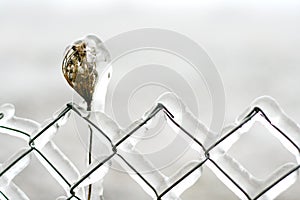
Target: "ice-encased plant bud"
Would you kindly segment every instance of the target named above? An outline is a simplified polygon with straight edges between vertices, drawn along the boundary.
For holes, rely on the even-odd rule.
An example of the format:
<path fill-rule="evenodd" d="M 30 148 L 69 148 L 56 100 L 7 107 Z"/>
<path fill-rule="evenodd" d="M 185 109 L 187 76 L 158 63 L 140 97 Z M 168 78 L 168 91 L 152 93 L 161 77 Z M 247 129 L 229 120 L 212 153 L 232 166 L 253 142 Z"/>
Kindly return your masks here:
<path fill-rule="evenodd" d="M 92 99 L 93 101 L 93 96 L 98 79 L 99 76 L 98 71 L 101 73 L 107 64 L 110 60 L 110 55 L 108 51 L 104 46 L 101 40 L 97 36 L 89 35 L 84 38 L 76 41 L 71 45 L 67 47 L 65 52 L 63 61 L 62 66 L 63 75 L 71 87 L 86 101 L 88 110 L 90 110 Z"/>

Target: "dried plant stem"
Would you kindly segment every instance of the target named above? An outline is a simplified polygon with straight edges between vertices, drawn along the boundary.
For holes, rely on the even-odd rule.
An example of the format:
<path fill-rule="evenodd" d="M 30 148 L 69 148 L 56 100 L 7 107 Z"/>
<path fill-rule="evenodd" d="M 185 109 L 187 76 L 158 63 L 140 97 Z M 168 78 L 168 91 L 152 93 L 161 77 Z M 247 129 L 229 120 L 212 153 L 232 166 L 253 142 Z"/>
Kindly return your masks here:
<path fill-rule="evenodd" d="M 93 133 L 92 129 L 90 125 L 88 125 L 89 131 L 89 145 L 88 143 L 89 148 L 88 153 L 88 164 L 90 165 L 92 162 L 92 147 L 93 137 Z M 88 188 L 88 195 L 87 200 L 90 200 L 91 198 L 92 188 L 92 184 L 90 184 Z M 87 111 L 91 111 L 91 102 L 87 102 Z"/>

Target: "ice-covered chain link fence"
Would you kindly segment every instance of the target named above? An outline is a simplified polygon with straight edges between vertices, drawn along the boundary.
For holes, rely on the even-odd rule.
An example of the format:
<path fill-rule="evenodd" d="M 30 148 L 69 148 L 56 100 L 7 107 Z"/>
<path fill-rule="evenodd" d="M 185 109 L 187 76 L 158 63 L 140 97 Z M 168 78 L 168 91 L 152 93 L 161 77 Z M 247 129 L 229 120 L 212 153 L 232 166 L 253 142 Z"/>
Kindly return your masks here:
<path fill-rule="evenodd" d="M 132 125 L 126 132 L 120 129 L 116 123 L 102 113 L 100 119 L 108 123 L 100 127 L 93 119 L 93 113 L 87 112 L 75 104 L 69 103 L 55 116 L 41 125 L 33 121 L 15 117 L 13 105 L 3 105 L 0 109 L 0 132 L 24 139 L 28 142 L 28 147 L 19 151 L 0 166 L 0 199 L 10 200 L 29 199 L 25 193 L 15 185 L 12 181 L 29 163 L 33 154 L 45 166 L 52 176 L 56 179 L 66 192 L 66 196 L 57 199 L 86 199 L 84 189 L 88 184 L 100 181 L 100 189 L 102 185 L 100 180 L 105 179 L 105 175 L 109 169 L 111 159 L 116 159 L 124 169 L 131 170 L 130 176 L 141 185 L 144 190 L 154 199 L 180 199 L 181 194 L 201 177 L 201 169 L 203 165 L 207 165 L 227 187 L 231 189 L 240 199 L 254 200 L 259 199 L 273 199 L 293 184 L 297 178 L 300 166 L 300 135 L 299 126 L 286 116 L 275 101 L 271 98 L 263 97 L 253 102 L 244 115 L 238 118 L 236 123 L 229 128 L 225 128 L 222 135 L 212 133 L 189 112 L 187 108 L 183 108 L 180 115 L 187 120 L 190 125 L 187 127 L 178 121 L 178 114 L 171 101 L 158 101 L 155 106 L 143 118 Z M 198 160 L 191 165 L 184 166 L 179 172 L 172 177 L 168 177 L 156 170 L 148 160 L 134 150 L 134 142 L 130 140 L 133 135 L 146 126 L 149 121 L 156 117 L 159 113 L 163 113 L 167 120 L 178 129 L 177 134 L 183 134 L 193 141 L 192 147 L 199 155 Z M 264 124 L 296 158 L 297 162 L 285 164 L 264 181 L 256 178 L 227 153 L 234 140 L 234 135 L 243 133 L 248 131 L 255 121 Z M 85 173 L 80 174 L 74 165 L 55 144 L 52 140 L 59 128 L 65 124 L 70 113 L 74 113 L 91 126 L 96 134 L 100 134 L 104 140 L 110 144 L 111 152 L 107 157 L 95 160 Z M 145 169 L 152 173 L 143 173 Z M 98 195 L 102 196 L 101 188 Z M 185 105 L 180 101 L 181 106 Z"/>

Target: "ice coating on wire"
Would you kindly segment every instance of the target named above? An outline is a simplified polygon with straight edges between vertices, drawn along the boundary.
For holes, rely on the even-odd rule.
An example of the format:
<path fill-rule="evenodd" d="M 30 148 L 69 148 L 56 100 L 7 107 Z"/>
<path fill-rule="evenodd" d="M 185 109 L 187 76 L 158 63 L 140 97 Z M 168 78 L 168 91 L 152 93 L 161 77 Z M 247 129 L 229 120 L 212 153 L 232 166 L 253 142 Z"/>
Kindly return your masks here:
<path fill-rule="evenodd" d="M 202 142 L 203 146 L 207 147 L 211 144 L 216 141 L 219 135 L 218 133 L 215 133 L 209 130 L 208 127 L 196 118 L 189 109 L 179 97 L 173 93 L 169 92 L 167 92 L 163 94 L 158 98 L 157 103 L 159 103 L 163 105 L 173 116 L 174 121 L 180 125 L 182 127 L 188 132 L 192 134 L 197 140 Z M 169 125 L 173 127 L 175 131 L 176 129 L 174 126 L 174 122 L 168 121 Z M 197 149 L 199 148 L 193 145 L 192 147 L 194 147 Z"/>
<path fill-rule="evenodd" d="M 19 188 L 13 183 L 11 182 L 10 184 L 2 188 L 0 188 L 0 199 L 4 199 L 4 200 L 8 199 L 21 200 L 30 200 L 28 196 Z"/>
<path fill-rule="evenodd" d="M 126 130 L 122 130 L 117 123 L 103 113 L 99 112 L 95 112 L 91 114 L 91 118 L 97 119 L 97 124 L 109 137 L 113 143 L 118 143 L 122 138 L 126 138 L 122 143 L 118 146 L 118 159 L 116 159 L 125 170 L 128 171 L 130 176 L 151 196 L 155 199 L 157 194 L 154 193 L 153 189 L 159 194 L 163 192 L 176 181 L 182 177 L 193 168 L 192 167 L 199 163 L 204 156 L 199 157 L 199 162 L 196 161 L 188 163 L 175 173 L 172 177 L 168 177 L 156 169 L 154 165 L 135 149 L 135 145 L 140 141 L 136 138 L 130 137 L 125 137 L 134 130 L 133 134 L 137 134 L 137 132 L 141 132 L 141 135 L 146 135 L 148 131 L 152 128 L 151 124 L 157 113 L 155 114 L 156 109 L 162 105 L 172 113 L 174 120 L 179 121 L 180 124 L 186 127 L 188 131 L 194 132 L 197 138 L 204 143 L 207 138 L 206 136 L 209 131 L 203 124 L 196 119 L 177 96 L 171 93 L 167 93 L 158 98 L 153 109 L 150 110 L 140 119 L 131 124 Z M 179 184 L 163 196 L 163 199 L 180 199 L 180 195 L 197 181 L 201 174 L 201 168 L 196 170 L 189 176 L 182 181 L 182 184 Z M 138 170 L 141 174 L 141 176 L 154 188 L 151 188 L 128 164 L 128 163 Z M 172 121 L 168 121 L 173 128 L 175 132 L 179 131 Z M 204 151 L 199 147 L 195 147 L 196 151 L 200 152 L 204 155 Z M 144 122 L 146 123 L 142 126 L 140 126 Z"/>
<path fill-rule="evenodd" d="M 23 139 L 29 142 L 28 145 L 28 149 L 22 150 L 9 159 L 1 167 L 0 174 L 0 190 L 3 194 L 0 195 L 6 195 L 11 199 L 18 199 L 23 200 L 28 198 L 22 191 L 11 182 L 12 179 L 29 164 L 32 151 L 34 154 L 50 173 L 60 184 L 65 190 L 68 195 L 69 191 L 69 185 L 58 175 L 57 170 L 70 182 L 76 181 L 79 176 L 79 172 L 69 159 L 67 158 L 51 140 L 55 135 L 59 127 L 66 123 L 68 116 L 65 112 L 62 116 L 63 111 L 62 110 L 55 114 L 52 119 L 46 120 L 43 124 L 39 124 L 31 120 L 20 118 L 14 116 L 15 112 L 14 106 L 10 104 L 5 104 L 0 107 L 1 118 L 0 121 L 0 133 L 6 134 Z M 77 193 L 84 199 L 82 188 Z M 55 123 L 51 124 L 55 119 L 59 119 Z M 55 163 L 55 170 L 52 163 L 53 163 Z"/>
<path fill-rule="evenodd" d="M 211 158 L 207 164 L 214 172 L 221 181 L 226 185 L 238 196 L 242 199 L 250 199 L 255 198 L 267 200 L 274 199 L 281 193 L 292 185 L 296 180 L 298 176 L 297 166 L 299 165 L 299 146 L 300 131 L 299 126 L 288 117 L 281 109 L 276 101 L 269 97 L 260 97 L 254 101 L 251 105 L 242 115 L 237 118 L 236 123 L 227 127 L 223 131 L 224 138 L 231 130 L 235 130 L 233 134 L 229 135 L 225 140 L 220 139 L 220 144 L 210 151 Z M 256 121 L 264 125 L 289 151 L 295 155 L 295 159 L 298 163 L 287 163 L 277 169 L 263 180 L 256 177 L 248 171 L 236 160 L 227 154 L 227 152 L 234 143 L 240 139 L 238 138 L 252 127 Z M 276 187 L 268 188 L 278 181 Z M 221 168 L 230 178 L 230 179 L 220 170 Z M 238 126 L 237 130 L 234 129 Z"/>
<path fill-rule="evenodd" d="M 102 112 L 87 112 L 77 106 L 81 117 L 92 120 L 108 137 L 116 147 L 116 151 L 111 158 L 117 160 L 127 171 L 132 178 L 138 182 L 147 193 L 155 199 L 178 200 L 181 194 L 201 177 L 201 162 L 209 166 L 218 177 L 241 199 L 260 199 L 269 200 L 275 198 L 294 183 L 299 173 L 299 126 L 285 115 L 277 103 L 272 98 L 264 97 L 255 100 L 247 110 L 237 119 L 235 124 L 225 127 L 220 138 L 217 133 L 211 133 L 204 124 L 198 121 L 191 113 L 181 100 L 172 93 L 166 93 L 159 98 L 152 109 L 147 112 L 141 119 L 135 121 L 127 129 L 121 129 L 118 124 Z M 97 159 L 81 176 L 73 165 L 51 140 L 55 137 L 60 126 L 64 125 L 69 120 L 64 108 L 56 113 L 52 118 L 41 125 L 33 121 L 15 117 L 13 106 L 9 105 L 0 106 L 0 117 L 1 133 L 22 138 L 28 141 L 32 150 L 50 173 L 62 186 L 66 191 L 66 196 L 59 199 L 85 199 L 83 187 L 88 184 L 97 182 L 98 187 L 96 191 L 102 194 L 102 182 L 109 169 L 110 161 L 98 167 L 106 157 Z M 235 142 L 239 140 L 240 136 L 249 130 L 255 123 L 261 123 L 296 157 L 297 163 L 287 163 L 277 169 L 263 180 L 258 179 L 249 172 L 236 160 L 226 153 Z M 190 146 L 200 154 L 196 161 L 190 161 L 169 178 L 160 171 L 145 157 L 135 147 L 140 142 L 139 138 L 130 136 L 133 134 L 146 134 L 153 126 L 157 119 L 164 120 L 173 128 L 176 134 L 181 134 L 185 131 L 191 135 L 194 141 Z M 14 165 L 0 176 L 0 198 L 7 195 L 13 199 L 28 200 L 27 196 L 10 181 L 30 162 L 30 154 L 26 150 L 21 151 L 12 159 L 2 165 L 1 171 L 5 170 L 15 160 L 19 158 L 21 153 L 25 155 Z M 74 189 L 75 194 L 68 193 L 70 188 L 66 181 L 61 178 L 49 163 L 54 163 L 57 168 L 71 184 L 80 183 Z M 7 125 L 20 130 L 31 132 L 26 135 L 4 127 Z M 166 116 L 156 118 L 155 113 L 158 108 L 164 108 L 160 111 Z M 177 180 L 181 181 L 165 193 L 165 189 L 171 187 Z M 150 182 L 154 189 L 150 187 L 145 181 Z M 197 170 L 191 171 L 194 166 L 198 166 Z M 127 163 L 131 165 L 138 171 L 134 171 Z M 231 132 L 230 136 L 223 138 Z M 141 174 L 144 180 L 137 174 Z M 99 143 L 95 145 L 104 145 Z M 144 174 L 145 170 L 149 172 Z"/>
<path fill-rule="evenodd" d="M 160 188 L 161 184 L 166 183 L 166 177 L 156 170 L 152 164 L 140 154 L 135 150 L 134 151 L 133 146 L 130 142 L 130 137 L 128 140 L 121 144 L 118 153 L 122 155 L 127 161 L 133 165 L 138 166 L 139 170 L 151 172 L 146 174 L 145 173 L 145 178 L 153 183 L 155 188 Z M 115 144 L 120 139 L 127 135 L 115 122 L 103 113 L 99 112 L 95 112 L 95 119 L 97 119 L 98 125 L 112 140 Z M 128 173 L 132 178 L 139 183 L 148 194 L 154 197 L 153 192 L 135 173 Z M 121 159 L 117 159 L 121 166 L 122 166 L 127 170 L 131 171 L 130 167 Z"/>
<path fill-rule="evenodd" d="M 11 163 L 22 155 L 28 151 L 28 149 L 22 149 L 11 157 L 4 163 L 2 165 L 0 170 L 3 174 L 0 178 L 0 187 L 7 185 L 11 182 L 14 177 L 18 174 L 29 164 L 30 160 L 30 155 L 28 154 L 23 157 L 20 159 L 18 161 L 15 165 L 11 166 Z M 5 173 L 2 172 L 6 169 Z"/>
<path fill-rule="evenodd" d="M 12 181 L 14 177 L 20 173 L 25 167 L 27 167 L 31 159 L 29 154 L 28 154 L 20 159 L 15 165 L 11 166 L 11 163 L 18 158 L 27 151 L 29 151 L 27 149 L 23 149 L 21 150 L 15 154 L 4 163 L 0 166 L 0 173 L 2 174 L 0 177 L 0 190 L 5 196 L 11 198 L 9 199 L 24 200 L 29 200 L 29 199 L 24 192 L 19 189 Z M 6 170 L 5 172 L 4 174 L 4 170 Z M 0 192 L 0 196 L 1 198 L 1 194 Z"/>
<path fill-rule="evenodd" d="M 33 133 L 40 125 L 36 122 L 32 120 L 21 118 L 14 116 L 15 114 L 15 109 L 13 105 L 11 104 L 4 104 L 0 106 L 0 113 L 2 113 L 2 116 L 0 120 L 0 133 L 7 134 L 16 137 L 20 138 L 26 141 L 29 141 L 30 137 Z"/>
<path fill-rule="evenodd" d="M 281 137 L 277 137 L 283 145 L 292 153 L 296 156 L 299 164 L 300 164 L 300 129 L 299 125 L 286 115 L 284 111 L 280 108 L 279 104 L 272 98 L 267 96 L 263 96 L 258 98 L 251 104 L 251 105 L 248 110 L 253 109 L 256 107 L 261 109 L 271 122 L 273 126 L 274 125 L 277 126 L 283 132 L 287 134 L 287 135 L 295 145 L 292 145 L 292 143 Z M 277 134 L 275 135 L 279 136 L 281 135 Z"/>

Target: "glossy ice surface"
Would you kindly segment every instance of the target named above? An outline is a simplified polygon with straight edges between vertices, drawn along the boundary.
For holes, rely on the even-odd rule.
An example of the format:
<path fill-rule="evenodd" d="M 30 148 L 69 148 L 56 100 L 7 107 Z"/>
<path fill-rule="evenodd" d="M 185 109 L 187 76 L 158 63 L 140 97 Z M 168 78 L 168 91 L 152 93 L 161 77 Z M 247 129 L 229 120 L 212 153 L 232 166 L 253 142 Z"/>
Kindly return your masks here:
<path fill-rule="evenodd" d="M 0 104 L 11 103 L 16 106 L 16 116 L 32 119 L 40 124 L 66 103 L 71 101 L 73 94 L 60 72 L 64 48 L 75 39 L 90 33 L 96 34 L 104 41 L 122 32 L 143 27 L 153 27 L 174 30 L 191 38 L 204 48 L 215 64 L 222 78 L 226 96 L 226 114 L 224 125 L 231 124 L 255 98 L 265 95 L 272 96 L 295 122 L 300 123 L 299 75 L 300 29 L 299 3 L 295 1 L 253 1 L 243 2 L 232 0 L 226 1 L 195 1 L 188 5 L 185 1 L 157 1 L 141 3 L 137 0 L 129 0 L 128 4 L 120 0 L 97 2 L 99 1 L 63 1 L 53 0 L 43 4 L 36 1 L 0 1 L 1 46 L 0 51 L 1 68 L 0 79 Z M 273 171 L 272 166 L 278 166 L 287 160 L 296 158 L 284 146 L 281 151 L 275 151 L 282 146 L 277 137 L 269 136 L 267 128 L 255 129 L 255 124 L 253 131 L 232 138 L 240 138 L 236 143 L 227 146 L 235 158 L 249 171 L 254 175 L 259 174 L 265 170 L 267 175 L 261 178 L 267 178 L 268 173 Z M 44 167 L 32 156 L 31 163 L 11 181 L 19 187 L 33 200 L 52 200 L 65 193 Z M 201 177 L 192 187 L 182 194 L 182 199 L 199 200 L 199 195 L 204 199 L 220 199 L 229 200 L 239 198 L 219 180 L 209 168 L 204 167 Z M 111 170 L 107 175 L 105 197 L 112 200 L 127 197 L 131 199 L 146 199 L 150 196 L 126 174 Z M 76 130 L 68 122 L 63 130 L 54 137 L 55 143 L 76 165 L 80 172 L 84 174 L 86 149 L 80 140 L 76 139 Z M 27 144 L 26 135 L 22 135 L 20 139 L 1 134 L 1 142 L 0 161 L 2 165 L 10 157 Z M 136 101 L 130 102 L 129 113 L 133 116 L 132 121 L 138 119 L 148 109 L 149 103 L 145 100 L 138 104 Z M 298 200 L 300 187 L 299 179 L 294 185 L 277 197 L 278 200 Z M 210 121 L 210 108 L 206 102 L 207 95 L 203 89 L 203 98 L 199 109 L 201 116 L 196 118 L 208 125 Z M 153 161 L 159 162 L 169 158 L 170 154 L 160 154 L 159 159 Z M 151 105 L 158 96 L 147 96 Z M 183 166 L 186 161 L 182 161 L 177 166 Z M 293 150 L 287 142 L 285 146 Z M 27 131 L 32 132 L 29 125 Z M 136 105 L 140 110 L 134 110 Z M 259 148 L 252 147 L 259 144 Z M 199 87 L 201 93 L 203 88 Z"/>

